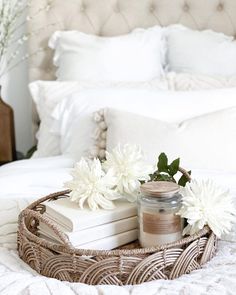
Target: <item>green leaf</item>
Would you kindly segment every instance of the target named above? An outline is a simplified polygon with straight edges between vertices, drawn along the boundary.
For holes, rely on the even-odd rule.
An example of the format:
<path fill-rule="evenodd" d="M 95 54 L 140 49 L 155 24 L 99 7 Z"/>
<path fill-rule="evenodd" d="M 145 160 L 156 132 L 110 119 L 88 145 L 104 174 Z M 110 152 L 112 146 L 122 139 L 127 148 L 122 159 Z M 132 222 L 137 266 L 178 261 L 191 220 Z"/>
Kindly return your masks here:
<path fill-rule="evenodd" d="M 168 173 L 168 159 L 165 153 L 161 153 L 158 158 L 158 162 L 157 167 L 159 172 L 164 172 Z"/>
<path fill-rule="evenodd" d="M 148 181 L 154 181 L 156 177 L 158 172 L 157 171 L 155 172 L 154 173 L 149 175 L 150 176 L 150 180 Z"/>
<path fill-rule="evenodd" d="M 160 174 L 155 177 L 155 181 L 174 181 L 172 177 L 168 175 L 164 174 Z"/>
<path fill-rule="evenodd" d="M 188 181 L 189 183 L 189 179 L 184 175 L 182 175 L 178 182 L 179 185 L 183 187 L 187 186 L 186 185 Z M 191 171 L 189 171 L 188 172 L 191 176 Z"/>
<path fill-rule="evenodd" d="M 179 158 L 175 160 L 169 165 L 168 169 L 169 167 L 169 174 L 172 176 L 174 176 L 178 171 L 179 170 L 180 158 Z"/>
<path fill-rule="evenodd" d="M 32 157 L 33 153 L 37 150 L 37 146 L 33 146 L 32 149 L 31 147 L 29 151 L 28 149 L 28 151 L 25 158 L 28 159 Z"/>

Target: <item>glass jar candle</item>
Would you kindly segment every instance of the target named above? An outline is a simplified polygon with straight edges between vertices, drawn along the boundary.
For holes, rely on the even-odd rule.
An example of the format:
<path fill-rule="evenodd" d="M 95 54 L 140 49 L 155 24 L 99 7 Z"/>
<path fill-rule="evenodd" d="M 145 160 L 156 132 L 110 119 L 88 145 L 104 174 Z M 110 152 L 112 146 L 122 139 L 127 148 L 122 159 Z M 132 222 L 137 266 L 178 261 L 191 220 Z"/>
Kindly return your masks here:
<path fill-rule="evenodd" d="M 142 247 L 147 247 L 156 246 L 176 241 L 182 238 L 183 224 L 183 220 L 180 216 L 176 215 L 181 206 L 181 201 L 182 197 L 179 192 L 180 188 L 177 184 L 172 182 L 161 181 L 159 182 L 150 182 L 146 183 L 141 186 L 141 194 L 138 200 L 139 229 L 139 240 Z"/>

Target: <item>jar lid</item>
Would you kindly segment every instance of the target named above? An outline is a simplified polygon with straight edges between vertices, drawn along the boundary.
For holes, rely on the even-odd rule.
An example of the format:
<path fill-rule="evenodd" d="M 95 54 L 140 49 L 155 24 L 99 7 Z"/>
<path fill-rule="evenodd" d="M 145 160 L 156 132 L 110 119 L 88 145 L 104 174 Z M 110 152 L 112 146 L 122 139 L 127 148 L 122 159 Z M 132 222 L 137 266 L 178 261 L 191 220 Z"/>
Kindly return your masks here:
<path fill-rule="evenodd" d="M 180 189 L 179 185 L 173 182 L 163 181 L 159 181 L 155 182 L 148 182 L 142 185 L 141 186 L 141 193 L 142 193 L 147 196 L 156 197 L 163 197 L 172 196 L 177 193 L 178 193 Z"/>

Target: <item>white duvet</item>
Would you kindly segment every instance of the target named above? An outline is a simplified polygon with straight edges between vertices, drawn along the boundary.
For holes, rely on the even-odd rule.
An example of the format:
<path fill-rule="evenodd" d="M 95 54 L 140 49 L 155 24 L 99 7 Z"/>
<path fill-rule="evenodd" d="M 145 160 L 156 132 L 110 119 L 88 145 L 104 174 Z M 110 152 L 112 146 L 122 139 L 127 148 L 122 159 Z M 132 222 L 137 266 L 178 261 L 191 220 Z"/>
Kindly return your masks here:
<path fill-rule="evenodd" d="M 224 239 L 232 241 L 221 241 L 219 244 L 219 249 L 216 256 L 202 269 L 181 277 L 173 281 L 165 281 L 161 280 L 135 286 L 120 287 L 114 286 L 88 286 L 83 284 L 63 282 L 53 279 L 46 278 L 39 275 L 18 258 L 16 247 L 16 239 L 17 219 L 19 212 L 35 199 L 50 193 L 63 189 L 63 182 L 69 179 L 69 170 L 74 165 L 71 159 L 64 157 L 53 157 L 55 158 L 39 159 L 21 161 L 4 166 L 0 168 L 0 295 L 26 295 L 69 295 L 73 294 L 84 295 L 101 295 L 105 294 L 114 295 L 133 294 L 131 295 L 156 294 L 161 295 L 166 294 L 170 295 L 175 294 L 189 294 L 193 295 L 204 294 L 236 294 L 236 234 L 227 237 Z M 215 171 L 194 171 L 193 175 L 198 178 L 210 178 L 230 189 L 236 200 L 236 174 L 225 174 Z"/>

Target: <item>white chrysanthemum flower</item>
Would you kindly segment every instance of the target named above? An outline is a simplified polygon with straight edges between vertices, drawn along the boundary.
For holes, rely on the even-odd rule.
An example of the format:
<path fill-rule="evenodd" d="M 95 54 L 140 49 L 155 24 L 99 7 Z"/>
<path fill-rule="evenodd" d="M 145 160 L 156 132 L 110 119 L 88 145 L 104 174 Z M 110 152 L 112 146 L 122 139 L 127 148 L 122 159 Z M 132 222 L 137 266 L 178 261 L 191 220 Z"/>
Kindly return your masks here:
<path fill-rule="evenodd" d="M 136 145 L 127 144 L 122 147 L 119 145 L 110 152 L 106 152 L 106 160 L 103 166 L 106 171 L 112 169 L 117 179 L 117 185 L 116 189 L 122 196 L 127 198 L 127 200 L 132 202 L 136 200 L 140 187 L 140 181 L 147 181 L 150 179 L 149 174 L 153 173 L 154 169 L 151 165 L 147 165 L 144 161 L 144 156 L 142 151 L 140 147 Z"/>
<path fill-rule="evenodd" d="M 83 208 L 85 201 L 93 211 L 100 207 L 106 209 L 112 209 L 115 207 L 112 201 L 119 197 L 114 188 L 116 183 L 116 179 L 113 174 L 111 170 L 108 170 L 106 174 L 102 169 L 101 162 L 97 159 L 92 160 L 94 161 L 82 159 L 76 165 L 71 174 L 73 178 L 72 180 L 65 183 L 65 187 L 72 190 L 70 197 L 71 201 L 77 202 L 81 208 Z"/>
<path fill-rule="evenodd" d="M 232 227 L 232 223 L 235 222 L 236 211 L 233 205 L 232 197 L 229 192 L 217 186 L 210 180 L 204 181 L 199 181 L 193 180 L 189 183 L 182 189 L 183 201 L 182 206 L 178 214 L 182 217 L 187 219 L 188 225 L 184 230 L 184 234 L 188 234 L 192 235 L 200 230 L 206 225 L 208 225 L 217 237 L 221 237 L 225 233 L 229 233 Z"/>

